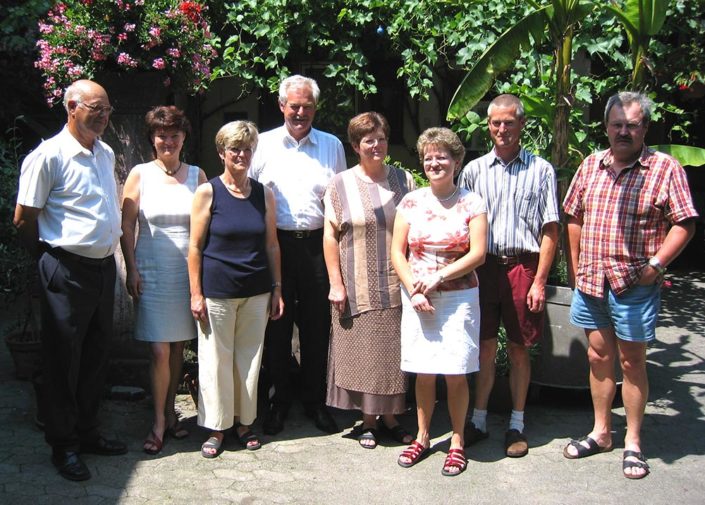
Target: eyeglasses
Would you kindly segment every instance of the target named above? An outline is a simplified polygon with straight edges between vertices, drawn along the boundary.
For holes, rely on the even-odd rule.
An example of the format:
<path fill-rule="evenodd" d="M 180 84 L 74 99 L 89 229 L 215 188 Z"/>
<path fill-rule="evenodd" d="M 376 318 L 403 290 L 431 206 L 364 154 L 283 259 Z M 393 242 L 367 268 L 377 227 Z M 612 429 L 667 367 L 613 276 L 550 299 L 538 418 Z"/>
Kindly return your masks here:
<path fill-rule="evenodd" d="M 608 124 L 609 127 L 617 131 L 621 131 L 625 126 L 629 132 L 634 132 L 639 129 L 642 125 L 641 121 L 633 123 L 612 122 Z"/>
<path fill-rule="evenodd" d="M 235 147 L 229 147 L 225 150 L 227 150 L 231 152 L 236 155 L 244 155 L 251 154 L 252 152 L 252 148 L 248 147 L 241 148 Z"/>
<path fill-rule="evenodd" d="M 113 113 L 115 109 L 111 106 L 92 105 L 81 102 L 79 102 L 78 105 L 83 106 L 88 109 L 91 113 L 95 114 L 104 115 L 109 115 Z"/>

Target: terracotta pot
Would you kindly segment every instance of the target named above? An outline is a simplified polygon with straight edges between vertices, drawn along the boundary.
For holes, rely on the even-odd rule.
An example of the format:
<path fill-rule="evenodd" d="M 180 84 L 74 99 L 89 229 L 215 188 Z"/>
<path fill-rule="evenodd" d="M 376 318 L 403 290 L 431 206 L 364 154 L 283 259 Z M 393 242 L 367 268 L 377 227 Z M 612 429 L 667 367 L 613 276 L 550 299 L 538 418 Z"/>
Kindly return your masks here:
<path fill-rule="evenodd" d="M 15 365 L 15 375 L 17 379 L 24 380 L 29 380 L 41 367 L 41 341 L 27 341 L 25 334 L 18 330 L 10 333 L 5 336 L 5 342 Z"/>

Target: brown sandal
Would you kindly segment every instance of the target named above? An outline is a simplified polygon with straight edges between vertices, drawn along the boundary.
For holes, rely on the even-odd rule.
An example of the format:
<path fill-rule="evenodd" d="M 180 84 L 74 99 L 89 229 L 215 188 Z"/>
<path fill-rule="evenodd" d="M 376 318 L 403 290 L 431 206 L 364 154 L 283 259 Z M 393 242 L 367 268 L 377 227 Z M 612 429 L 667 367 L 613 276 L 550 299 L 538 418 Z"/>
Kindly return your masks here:
<path fill-rule="evenodd" d="M 143 451 L 150 455 L 155 455 L 161 452 L 163 445 L 163 440 L 159 438 L 153 430 L 152 430 L 148 436 L 145 440 L 143 446 Z"/>

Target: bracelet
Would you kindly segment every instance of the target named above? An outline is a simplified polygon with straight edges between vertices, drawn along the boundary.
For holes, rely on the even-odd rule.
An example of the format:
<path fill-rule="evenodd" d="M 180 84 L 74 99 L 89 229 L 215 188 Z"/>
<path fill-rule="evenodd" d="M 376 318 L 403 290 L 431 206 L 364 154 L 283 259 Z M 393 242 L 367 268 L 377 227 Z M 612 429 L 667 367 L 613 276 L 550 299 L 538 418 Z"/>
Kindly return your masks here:
<path fill-rule="evenodd" d="M 442 284 L 443 283 L 445 279 L 444 275 L 439 272 L 438 273 L 439 280 L 438 284 Z"/>
<path fill-rule="evenodd" d="M 282 283 L 280 281 L 276 281 L 272 283 L 272 289 L 283 286 L 282 285 Z"/>

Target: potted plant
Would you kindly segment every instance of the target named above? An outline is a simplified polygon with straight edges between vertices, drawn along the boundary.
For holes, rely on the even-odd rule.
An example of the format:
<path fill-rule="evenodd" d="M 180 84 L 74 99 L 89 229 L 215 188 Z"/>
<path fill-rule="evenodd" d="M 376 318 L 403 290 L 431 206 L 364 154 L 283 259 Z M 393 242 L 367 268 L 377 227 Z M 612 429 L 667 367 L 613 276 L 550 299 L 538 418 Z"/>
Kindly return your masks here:
<path fill-rule="evenodd" d="M 164 87 L 179 89 L 192 93 L 206 89 L 211 79 L 211 61 L 217 54 L 218 38 L 211 33 L 206 14 L 207 8 L 202 1 L 156 0 L 65 0 L 56 4 L 39 23 L 40 36 L 37 44 L 39 55 L 35 65 L 43 73 L 45 94 L 50 107 L 61 100 L 65 87 L 76 79 L 83 78 L 92 79 L 100 72 L 132 73 L 148 71 L 162 73 Z"/>
<path fill-rule="evenodd" d="M 8 139 L 0 139 L 0 213 L 3 217 L 0 221 L 0 301 L 4 309 L 5 317 L 3 321 L 4 339 L 15 364 L 15 376 L 20 379 L 30 379 L 40 366 L 41 333 L 38 291 L 36 287 L 36 268 L 35 263 L 19 242 L 16 231 L 11 221 L 16 201 L 19 160 L 19 143 L 11 130 Z"/>

